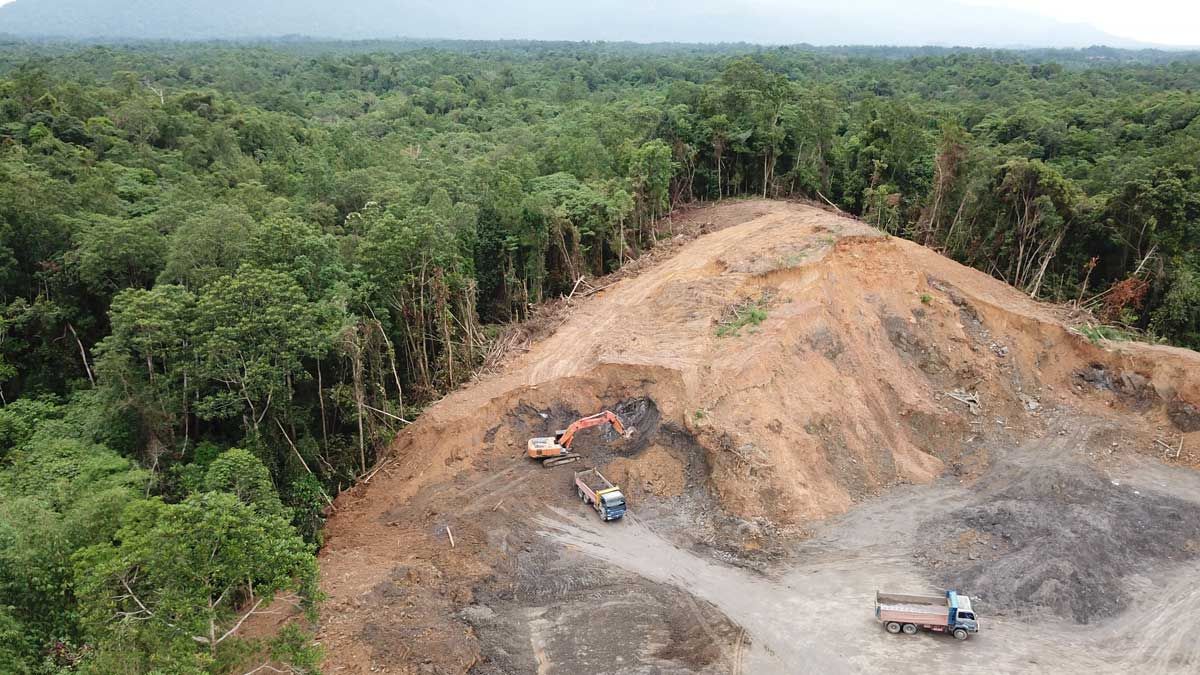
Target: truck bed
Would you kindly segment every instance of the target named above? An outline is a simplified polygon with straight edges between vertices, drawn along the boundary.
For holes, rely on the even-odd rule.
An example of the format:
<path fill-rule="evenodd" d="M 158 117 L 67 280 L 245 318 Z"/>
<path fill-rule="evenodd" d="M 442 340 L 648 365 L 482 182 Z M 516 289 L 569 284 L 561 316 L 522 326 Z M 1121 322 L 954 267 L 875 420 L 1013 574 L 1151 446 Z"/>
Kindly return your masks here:
<path fill-rule="evenodd" d="M 876 601 L 879 619 L 883 621 L 894 621 L 900 623 L 909 623 L 933 625 L 947 625 L 949 621 L 949 606 L 946 596 L 927 596 L 877 593 Z"/>
<path fill-rule="evenodd" d="M 876 603 L 882 605 L 902 605 L 925 606 L 934 606 L 942 608 L 948 608 L 948 601 L 946 596 L 942 595 L 915 595 L 877 592 L 876 599 Z"/>
<path fill-rule="evenodd" d="M 593 493 L 610 488 L 615 486 L 603 477 L 603 476 L 593 469 L 590 469 L 577 473 L 576 478 L 579 483 Z"/>

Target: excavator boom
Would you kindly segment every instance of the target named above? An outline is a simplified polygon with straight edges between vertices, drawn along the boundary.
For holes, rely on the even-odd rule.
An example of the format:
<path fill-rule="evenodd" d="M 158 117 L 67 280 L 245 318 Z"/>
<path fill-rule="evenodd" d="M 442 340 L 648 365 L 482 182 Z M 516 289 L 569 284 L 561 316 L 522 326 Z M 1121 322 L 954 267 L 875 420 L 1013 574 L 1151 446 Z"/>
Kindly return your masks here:
<path fill-rule="evenodd" d="M 569 449 L 577 432 L 607 423 L 611 424 L 615 431 L 623 436 L 627 435 L 623 423 L 617 415 L 610 411 L 604 411 L 595 415 L 583 418 L 570 425 L 558 438 L 558 443 L 563 447 Z"/>
<path fill-rule="evenodd" d="M 632 429 L 627 430 L 624 424 L 616 414 L 609 410 L 580 419 L 573 423 L 566 429 L 559 432 L 553 437 L 545 437 L 533 438 L 528 441 L 527 452 L 529 457 L 542 460 L 545 466 L 551 466 L 573 462 L 580 458 L 579 454 L 572 453 L 570 449 L 576 434 L 581 430 L 609 423 L 622 436 L 627 437 L 633 433 Z"/>

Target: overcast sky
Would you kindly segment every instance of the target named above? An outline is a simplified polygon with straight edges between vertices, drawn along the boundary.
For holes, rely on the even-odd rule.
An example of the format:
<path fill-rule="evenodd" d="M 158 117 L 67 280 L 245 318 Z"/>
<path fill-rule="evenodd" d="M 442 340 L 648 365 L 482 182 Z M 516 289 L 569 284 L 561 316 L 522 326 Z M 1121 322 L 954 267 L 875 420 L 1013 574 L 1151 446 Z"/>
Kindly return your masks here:
<path fill-rule="evenodd" d="M 1195 46 L 1200 42 L 1200 0 L 956 0 L 964 5 L 989 6 L 1020 10 L 1045 16 L 1059 21 L 1088 24 L 1114 36 L 1144 42 L 1164 45 Z M 726 0 L 721 3 L 727 10 L 741 3 L 762 7 L 803 6 L 808 0 Z M 868 4 L 879 0 L 839 0 L 847 6 Z M 1 7 L 15 0 L 0 0 Z M 820 6 L 828 11 L 830 6 L 822 2 Z M 21 0 L 26 3 L 39 0 Z M 201 3 L 205 0 L 194 0 Z"/>
<path fill-rule="evenodd" d="M 1090 24 L 1110 34 L 1139 41 L 1171 45 L 1195 45 L 1200 43 L 1200 0 L 959 0 L 965 4 L 1020 9 L 1063 21 Z"/>

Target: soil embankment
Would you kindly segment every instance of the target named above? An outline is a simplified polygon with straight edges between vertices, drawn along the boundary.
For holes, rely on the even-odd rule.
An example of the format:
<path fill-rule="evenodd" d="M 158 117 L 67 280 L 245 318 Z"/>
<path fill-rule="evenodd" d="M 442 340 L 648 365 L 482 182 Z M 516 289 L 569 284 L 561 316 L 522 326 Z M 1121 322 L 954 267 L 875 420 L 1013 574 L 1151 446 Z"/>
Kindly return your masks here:
<path fill-rule="evenodd" d="M 1200 513 L 1191 469 L 1200 459 L 1200 355 L 1184 350 L 1134 344 L 1096 346 L 1068 329 L 1055 309 L 912 243 L 887 237 L 856 221 L 796 204 L 756 201 L 712 207 L 690 216 L 710 232 L 572 307 L 559 328 L 498 370 L 434 405 L 395 441 L 392 460 L 370 482 L 339 498 L 321 561 L 326 603 L 321 633 L 330 672 L 457 673 L 652 672 L 659 673 L 792 672 L 806 658 L 814 672 L 907 671 L 962 658 L 957 644 L 922 639 L 907 645 L 872 629 L 869 598 L 879 583 L 922 587 L 952 583 L 980 597 L 994 632 L 969 643 L 1014 673 L 1037 663 L 1107 670 L 1103 650 L 1122 643 L 1127 656 L 1141 647 L 1121 616 L 1154 623 L 1150 593 L 1167 583 L 1164 570 L 1200 555 Z M 576 444 L 585 462 L 548 470 L 523 458 L 525 441 L 608 407 L 639 431 L 620 440 L 591 429 Z M 594 523 L 572 493 L 570 470 L 597 465 L 627 489 L 632 516 L 620 524 Z M 1200 665 L 1188 642 L 1145 652 L 1166 670 Z M 1054 617 L 1035 640 L 1019 617 L 1044 610 Z M 804 616 L 838 616 L 806 635 Z M 1095 642 L 1079 622 L 1107 631 Z M 1005 650 L 999 640 L 1026 640 L 1022 648 Z M 1050 655 L 1054 634 L 1065 648 Z"/>

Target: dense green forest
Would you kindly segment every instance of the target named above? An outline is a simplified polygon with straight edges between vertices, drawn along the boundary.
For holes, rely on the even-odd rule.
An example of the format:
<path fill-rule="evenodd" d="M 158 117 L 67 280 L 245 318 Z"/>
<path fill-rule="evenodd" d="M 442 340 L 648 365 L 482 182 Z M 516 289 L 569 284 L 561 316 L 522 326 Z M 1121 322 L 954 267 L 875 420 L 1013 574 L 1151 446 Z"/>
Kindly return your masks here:
<path fill-rule="evenodd" d="M 239 672 L 271 655 L 302 672 L 319 658 L 300 631 L 289 630 L 269 644 L 241 640 L 242 617 L 280 595 L 312 609 L 323 516 L 329 500 L 369 470 L 404 419 L 471 376 L 498 326 L 525 318 L 532 304 L 568 291 L 579 277 L 607 273 L 656 244 L 655 220 L 679 204 L 751 196 L 826 200 L 896 235 L 914 239 L 1045 299 L 1083 303 L 1103 322 L 1152 338 L 1200 349 L 1200 60 L 1150 52 L 1004 52 L 541 44 L 300 44 L 5 45 L 0 58 L 0 673 Z"/>

